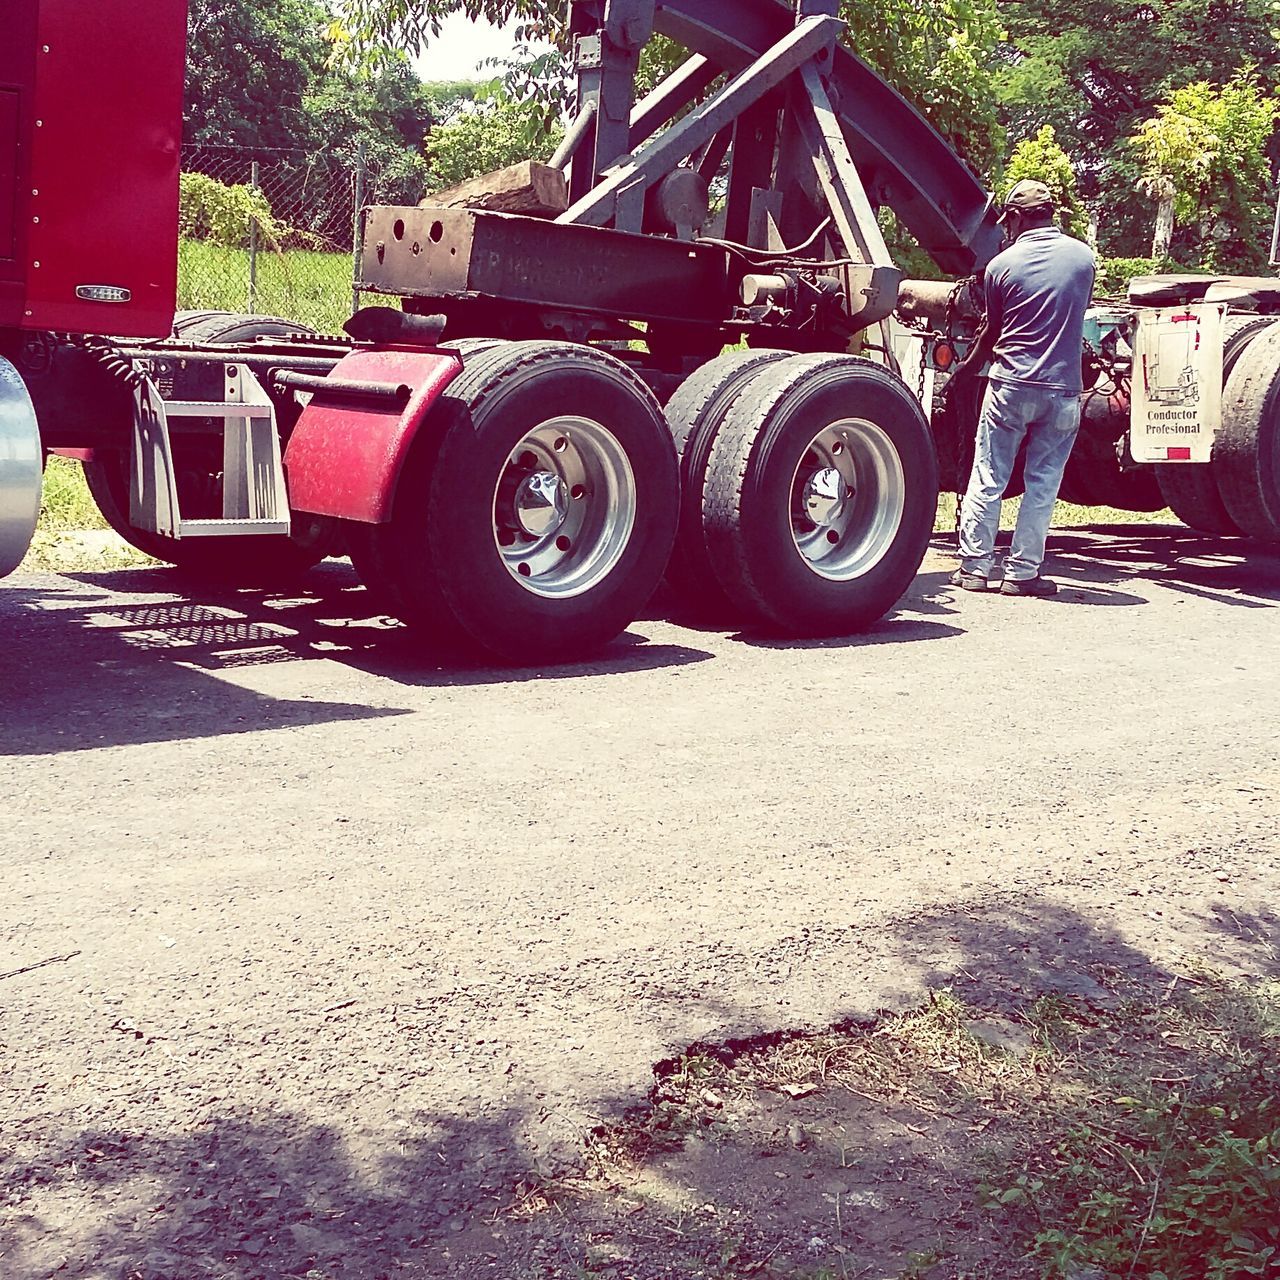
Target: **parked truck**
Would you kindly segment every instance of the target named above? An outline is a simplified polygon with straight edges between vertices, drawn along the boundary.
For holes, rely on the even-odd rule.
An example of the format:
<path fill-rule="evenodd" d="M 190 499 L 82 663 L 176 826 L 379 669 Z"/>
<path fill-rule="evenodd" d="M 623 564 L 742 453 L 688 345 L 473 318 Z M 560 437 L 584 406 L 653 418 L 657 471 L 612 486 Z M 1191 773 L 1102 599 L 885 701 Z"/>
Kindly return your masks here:
<path fill-rule="evenodd" d="M 961 293 L 1001 244 L 992 201 L 982 184 L 917 112 L 843 45 L 835 0 L 577 0 L 570 5 L 577 112 L 556 155 L 422 205 L 365 210 L 359 282 L 367 301 L 338 336 L 311 333 L 285 319 L 176 311 L 178 173 L 186 12 L 183 0 L 8 0 L 0 52 L 0 573 L 20 562 L 35 525 L 45 456 L 78 458 L 104 519 L 135 547 L 192 575 L 245 584 L 286 579 L 331 554 L 349 554 L 374 599 L 431 643 L 470 644 L 512 660 L 561 660 L 603 644 L 634 620 L 664 576 L 685 599 L 791 635 L 842 634 L 868 626 L 892 607 L 918 570 L 933 526 L 940 478 L 957 485 L 971 419 L 925 411 L 940 349 L 965 334 Z M 1232 330 L 1230 352 L 1250 371 L 1223 466 L 1133 467 L 1124 450 L 1124 355 L 1112 329 L 1097 336 L 1111 389 L 1081 435 L 1086 477 L 1115 505 L 1171 502 L 1189 523 L 1273 538 L 1280 529 L 1273 338 L 1254 321 Z M 903 282 L 878 225 L 888 207 L 957 286 Z M 689 50 L 688 60 L 648 94 L 635 93 L 641 49 L 658 32 Z M 894 313 L 915 325 L 904 350 Z M 1168 487 L 1155 471 L 1197 474 Z M 1203 286 L 1165 283 L 1180 299 Z M 1257 309 L 1263 288 L 1235 299 Z"/>

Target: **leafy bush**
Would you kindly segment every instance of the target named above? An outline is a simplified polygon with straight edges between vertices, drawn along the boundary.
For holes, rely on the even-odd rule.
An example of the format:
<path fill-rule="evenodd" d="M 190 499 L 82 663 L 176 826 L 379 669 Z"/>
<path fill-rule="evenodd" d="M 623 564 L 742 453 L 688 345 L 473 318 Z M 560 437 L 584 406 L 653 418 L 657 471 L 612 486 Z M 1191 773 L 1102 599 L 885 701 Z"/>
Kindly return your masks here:
<path fill-rule="evenodd" d="M 278 225 L 264 193 L 247 185 L 226 185 L 202 173 L 183 173 L 180 178 L 179 230 L 183 238 L 207 241 L 226 248 L 242 248 L 248 245 L 251 227 L 256 222 L 260 234 L 269 246 L 278 247 L 283 235 L 283 228 Z"/>
<path fill-rule="evenodd" d="M 1135 1132 L 1126 1142 L 1132 1162 L 1144 1174 L 1142 1183 L 1105 1177 L 1093 1162 L 1093 1135 L 1082 1132 L 1066 1145 L 1067 1161 L 1055 1189 L 1066 1201 L 1077 1204 L 1075 1228 L 1049 1228 L 1036 1233 L 1035 1250 L 1050 1276 L 1069 1276 L 1083 1266 L 1101 1267 L 1105 1272 L 1183 1280 L 1233 1280 L 1246 1276 L 1277 1277 L 1280 1273 L 1280 1102 L 1262 1076 L 1234 1081 L 1242 1094 L 1223 1093 L 1219 1102 L 1118 1098 Z M 1037 1178 L 1023 1188 L 1033 1202 L 1045 1189 Z"/>
<path fill-rule="evenodd" d="M 1052 192 L 1061 224 L 1068 233 L 1080 239 L 1086 239 L 1088 234 L 1088 218 L 1078 196 L 1076 175 L 1070 158 L 1058 143 L 1053 127 L 1045 124 L 1035 136 L 1019 142 L 1012 153 L 1005 175 L 1006 190 L 1010 190 L 1018 182 L 1025 179 L 1033 179 L 1044 183 Z"/>
<path fill-rule="evenodd" d="M 438 191 L 530 158 L 545 159 L 558 145 L 564 130 L 558 125 L 548 129 L 537 103 L 512 101 L 493 91 L 458 111 L 449 122 L 433 130 L 426 141 L 431 188 Z"/>
<path fill-rule="evenodd" d="M 1157 273 L 1169 264 L 1159 264 L 1153 258 L 1133 257 L 1129 258 L 1101 258 L 1098 263 L 1098 269 L 1095 291 L 1098 295 L 1110 297 L 1125 297 L 1130 281 L 1138 277 Z"/>
<path fill-rule="evenodd" d="M 1148 1017 L 1163 1037 L 1185 1038 L 1179 1074 L 1170 1077 L 1142 1062 L 1136 1075 L 1130 1062 L 1074 1107 L 1071 1127 L 1032 1154 L 1024 1173 L 981 1188 L 988 1208 L 1016 1214 L 1046 1278 L 1060 1280 L 1090 1274 L 1134 1280 L 1233 1280 L 1280 1277 L 1280 1087 L 1273 1064 L 1280 1027 L 1280 986 L 1266 985 L 1256 992 L 1237 992 L 1224 983 Z M 1152 1034 L 1139 1009 L 1132 1023 Z"/>
<path fill-rule="evenodd" d="M 1196 258 L 1211 270 L 1246 272 L 1265 269 L 1272 175 L 1268 151 L 1280 109 L 1280 100 L 1247 69 L 1221 87 L 1201 80 L 1173 90 L 1154 116 L 1144 122 L 1129 141 L 1142 166 L 1138 187 L 1160 203 L 1164 224 L 1158 228 L 1152 252 L 1161 252 L 1161 239 L 1167 245 L 1176 218 L 1190 234 Z"/>

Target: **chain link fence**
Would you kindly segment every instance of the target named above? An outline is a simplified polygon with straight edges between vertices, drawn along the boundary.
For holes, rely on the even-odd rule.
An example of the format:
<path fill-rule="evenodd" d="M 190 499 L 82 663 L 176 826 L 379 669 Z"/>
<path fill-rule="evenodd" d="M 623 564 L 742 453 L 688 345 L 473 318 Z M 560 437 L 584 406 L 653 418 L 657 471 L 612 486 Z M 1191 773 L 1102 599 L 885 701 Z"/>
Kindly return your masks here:
<path fill-rule="evenodd" d="M 403 180 L 392 174 L 380 182 L 378 170 L 361 154 L 354 159 L 290 150 L 246 149 L 209 145 L 188 145 L 182 151 L 182 207 L 179 258 L 179 308 L 186 310 L 217 310 L 279 316 L 305 323 L 326 334 L 338 331 L 357 305 L 354 287 L 361 206 L 376 201 L 414 203 L 420 195 L 405 190 Z"/>

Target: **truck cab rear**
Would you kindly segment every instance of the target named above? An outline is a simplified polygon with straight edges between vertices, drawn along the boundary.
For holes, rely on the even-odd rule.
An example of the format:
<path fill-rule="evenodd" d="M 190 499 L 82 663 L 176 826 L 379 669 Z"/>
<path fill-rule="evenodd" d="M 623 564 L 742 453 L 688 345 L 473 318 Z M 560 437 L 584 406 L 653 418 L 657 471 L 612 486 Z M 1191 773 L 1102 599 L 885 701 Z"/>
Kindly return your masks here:
<path fill-rule="evenodd" d="M 82 447 L 102 429 L 92 416 L 125 410 L 128 397 L 97 376 L 93 361 L 72 349 L 60 335 L 168 336 L 172 329 L 176 288 L 178 183 L 186 13 L 185 0 L 156 0 L 145 5 L 109 0 L 87 5 L 71 0 L 11 0 L 5 7 L 5 34 L 0 46 L 0 573 L 21 559 L 38 511 L 43 450 Z"/>

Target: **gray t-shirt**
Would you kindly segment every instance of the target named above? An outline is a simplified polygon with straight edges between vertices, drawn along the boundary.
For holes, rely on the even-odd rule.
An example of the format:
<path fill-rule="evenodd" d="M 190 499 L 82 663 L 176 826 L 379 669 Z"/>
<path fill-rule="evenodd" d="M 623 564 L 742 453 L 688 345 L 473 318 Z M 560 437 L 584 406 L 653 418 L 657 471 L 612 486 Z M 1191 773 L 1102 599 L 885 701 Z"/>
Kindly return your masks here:
<path fill-rule="evenodd" d="M 1079 393 L 1082 389 L 1081 358 L 1084 313 L 1091 299 L 1095 269 L 1095 256 L 1088 246 L 1051 226 L 1022 232 L 1015 243 L 992 259 L 985 272 L 985 294 L 988 317 L 999 329 L 989 376 L 996 380 Z"/>

